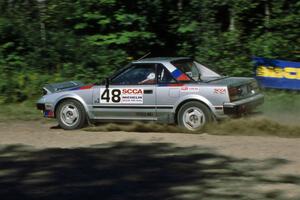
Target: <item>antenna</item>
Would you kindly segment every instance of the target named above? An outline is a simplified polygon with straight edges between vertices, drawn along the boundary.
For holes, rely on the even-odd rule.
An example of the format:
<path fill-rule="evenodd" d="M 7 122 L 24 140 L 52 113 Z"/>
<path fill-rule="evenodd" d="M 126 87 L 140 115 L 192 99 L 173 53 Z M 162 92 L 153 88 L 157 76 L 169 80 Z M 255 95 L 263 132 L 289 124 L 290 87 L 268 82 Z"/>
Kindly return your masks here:
<path fill-rule="evenodd" d="M 152 53 L 150 52 L 147 53 L 143 56 L 137 60 L 137 61 L 141 60 L 145 58 Z"/>

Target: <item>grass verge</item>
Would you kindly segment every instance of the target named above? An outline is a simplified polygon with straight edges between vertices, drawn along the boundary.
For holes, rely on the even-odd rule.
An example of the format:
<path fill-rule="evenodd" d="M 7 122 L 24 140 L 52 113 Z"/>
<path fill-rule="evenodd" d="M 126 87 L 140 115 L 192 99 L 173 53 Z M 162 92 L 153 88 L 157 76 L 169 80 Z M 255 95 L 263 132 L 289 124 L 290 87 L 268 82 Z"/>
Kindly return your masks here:
<path fill-rule="evenodd" d="M 264 117 L 272 121 L 275 121 L 282 124 L 289 125 L 300 125 L 300 92 L 292 91 L 282 91 L 274 90 L 276 91 L 269 90 L 264 92 L 265 94 L 265 103 L 258 109 L 262 114 Z"/>
<path fill-rule="evenodd" d="M 38 120 L 43 119 L 42 115 L 40 111 L 36 109 L 35 104 L 34 102 L 30 102 L 29 101 L 25 102 L 16 104 L 4 104 L 0 105 L 0 121 L 3 122 L 17 120 L 27 121 Z"/>

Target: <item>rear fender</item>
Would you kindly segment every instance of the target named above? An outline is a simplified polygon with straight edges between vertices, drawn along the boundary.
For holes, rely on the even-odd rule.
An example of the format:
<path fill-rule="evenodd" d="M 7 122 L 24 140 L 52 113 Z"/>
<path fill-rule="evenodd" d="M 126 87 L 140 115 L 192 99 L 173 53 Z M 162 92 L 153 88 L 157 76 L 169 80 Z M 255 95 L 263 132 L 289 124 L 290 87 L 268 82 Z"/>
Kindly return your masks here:
<path fill-rule="evenodd" d="M 179 106 L 180 106 L 184 103 L 190 101 L 199 101 L 203 103 L 211 110 L 214 115 L 215 113 L 215 109 L 214 107 L 209 100 L 204 97 L 200 95 L 194 94 L 190 94 L 192 95 L 186 95 L 179 99 L 175 104 L 173 109 L 173 113 L 176 113 L 178 110 Z"/>

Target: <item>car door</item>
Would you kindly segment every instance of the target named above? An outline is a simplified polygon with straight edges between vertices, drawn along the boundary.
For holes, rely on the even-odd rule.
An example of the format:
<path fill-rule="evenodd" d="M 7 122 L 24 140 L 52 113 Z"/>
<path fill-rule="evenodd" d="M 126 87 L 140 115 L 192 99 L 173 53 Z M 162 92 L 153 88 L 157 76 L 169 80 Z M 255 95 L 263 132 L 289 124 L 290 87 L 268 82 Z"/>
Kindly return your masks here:
<path fill-rule="evenodd" d="M 93 106 L 93 113 L 96 119 L 128 120 L 156 120 L 156 68 L 155 64 L 133 64 L 122 71 L 111 79 L 109 84 L 107 88 L 104 86 L 96 87 L 93 94 L 93 99 L 95 99 Z"/>
<path fill-rule="evenodd" d="M 163 121 L 167 121 L 172 122 L 172 112 L 174 105 L 180 97 L 180 91 L 183 84 L 178 82 L 171 74 L 167 68 L 161 64 L 157 64 L 157 88 L 156 93 L 157 101 L 156 99 L 157 107 L 157 116 L 158 120 Z"/>

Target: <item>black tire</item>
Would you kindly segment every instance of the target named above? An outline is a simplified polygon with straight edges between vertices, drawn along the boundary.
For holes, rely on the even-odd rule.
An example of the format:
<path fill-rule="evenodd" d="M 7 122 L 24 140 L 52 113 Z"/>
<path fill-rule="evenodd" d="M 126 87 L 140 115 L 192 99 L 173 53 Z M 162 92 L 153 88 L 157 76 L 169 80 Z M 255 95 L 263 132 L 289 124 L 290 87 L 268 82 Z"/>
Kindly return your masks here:
<path fill-rule="evenodd" d="M 87 121 L 86 113 L 84 108 L 82 104 L 76 100 L 70 99 L 66 99 L 68 100 L 65 100 L 59 104 L 56 110 L 56 118 L 58 122 L 60 127 L 66 130 L 70 130 L 79 129 L 85 126 Z M 70 116 L 70 113 L 74 113 L 67 119 L 66 113 L 67 114 L 69 114 Z M 65 112 L 67 108 L 70 108 L 70 111 Z M 67 121 L 71 122 L 72 120 L 73 122 L 74 123 L 69 123 L 68 125 Z M 74 120 L 71 119 L 72 115 L 74 118 Z M 78 117 L 75 119 L 76 114 Z"/>
<path fill-rule="evenodd" d="M 189 131 L 196 131 L 200 130 L 209 123 L 213 122 L 212 115 L 212 114 L 209 108 L 204 104 L 200 102 L 196 101 L 190 101 L 181 106 L 178 112 L 177 117 L 177 122 L 179 126 Z M 199 122 L 200 126 L 194 128 L 188 123 L 198 125 Z M 190 113 L 191 115 L 188 120 L 185 120 L 186 118 Z M 196 115 L 193 115 L 192 110 L 196 111 Z M 189 120 L 194 121 L 195 123 L 190 122 Z M 189 123 L 185 122 L 189 121 Z"/>

